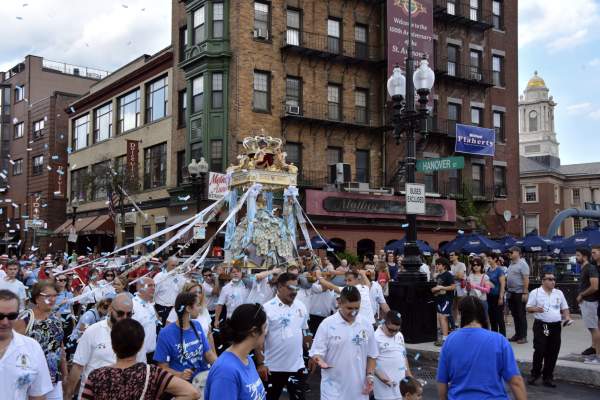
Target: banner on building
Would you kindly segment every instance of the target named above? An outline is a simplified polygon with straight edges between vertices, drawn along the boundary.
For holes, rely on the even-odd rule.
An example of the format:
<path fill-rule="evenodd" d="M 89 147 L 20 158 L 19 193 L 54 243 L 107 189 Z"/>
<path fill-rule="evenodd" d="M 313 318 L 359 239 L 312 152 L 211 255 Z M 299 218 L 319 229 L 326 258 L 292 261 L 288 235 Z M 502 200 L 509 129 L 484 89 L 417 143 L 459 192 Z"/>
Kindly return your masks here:
<path fill-rule="evenodd" d="M 138 175 L 139 142 L 135 140 L 127 140 L 127 153 L 126 157 L 127 167 L 127 172 L 130 177 L 133 177 Z"/>
<path fill-rule="evenodd" d="M 388 76 L 390 76 L 395 65 L 399 65 L 404 71 L 405 69 L 409 36 L 409 24 L 408 20 L 409 12 L 409 0 L 387 0 L 387 42 Z M 434 43 L 433 38 L 433 0 L 411 0 L 412 32 L 412 55 L 413 59 L 418 60 L 424 57 L 428 58 L 430 68 L 434 69 L 433 60 Z"/>
<path fill-rule="evenodd" d="M 465 153 L 486 156 L 494 156 L 495 152 L 495 130 L 493 129 L 479 127 L 470 125 L 456 124 L 456 133 L 455 152 Z"/>
<path fill-rule="evenodd" d="M 228 190 L 227 179 L 226 173 L 224 174 L 213 172 L 209 173 L 208 198 L 211 200 L 218 200 L 222 198 Z"/>

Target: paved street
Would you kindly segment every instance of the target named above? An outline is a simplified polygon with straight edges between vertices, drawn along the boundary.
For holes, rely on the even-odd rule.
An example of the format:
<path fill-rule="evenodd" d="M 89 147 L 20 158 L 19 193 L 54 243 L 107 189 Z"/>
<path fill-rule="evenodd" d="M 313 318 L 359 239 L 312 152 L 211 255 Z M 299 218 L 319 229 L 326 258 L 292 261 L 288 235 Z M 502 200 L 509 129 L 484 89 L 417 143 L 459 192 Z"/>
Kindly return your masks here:
<path fill-rule="evenodd" d="M 596 388 L 557 381 L 558 388 L 554 389 L 548 388 L 541 385 L 533 386 L 527 386 L 528 395 L 528 399 L 559 400 L 575 399 L 580 400 L 598 400 L 600 397 L 600 388 Z M 435 381 L 435 366 L 429 365 L 421 365 L 413 364 L 413 371 L 418 378 L 427 382 L 424 388 L 424 400 L 433 400 L 438 399 Z M 311 391 L 307 397 L 307 400 L 319 400 L 318 384 L 319 380 L 318 375 L 313 375 L 309 380 Z"/>

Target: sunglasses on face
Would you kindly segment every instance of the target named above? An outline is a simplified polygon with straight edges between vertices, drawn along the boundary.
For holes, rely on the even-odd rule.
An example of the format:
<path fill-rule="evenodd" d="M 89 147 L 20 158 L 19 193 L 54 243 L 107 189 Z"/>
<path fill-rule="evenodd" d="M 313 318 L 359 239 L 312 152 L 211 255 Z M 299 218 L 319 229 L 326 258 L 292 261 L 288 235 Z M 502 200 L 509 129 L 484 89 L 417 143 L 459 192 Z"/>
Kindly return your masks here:
<path fill-rule="evenodd" d="M 9 314 L 0 313 L 0 321 L 4 320 L 6 318 L 11 321 L 15 320 L 18 318 L 19 314 L 18 312 L 13 312 L 15 313 L 7 313 Z"/>
<path fill-rule="evenodd" d="M 286 286 L 289 290 L 293 291 L 297 291 L 299 290 L 299 286 L 295 285 L 292 285 L 290 284 Z"/>

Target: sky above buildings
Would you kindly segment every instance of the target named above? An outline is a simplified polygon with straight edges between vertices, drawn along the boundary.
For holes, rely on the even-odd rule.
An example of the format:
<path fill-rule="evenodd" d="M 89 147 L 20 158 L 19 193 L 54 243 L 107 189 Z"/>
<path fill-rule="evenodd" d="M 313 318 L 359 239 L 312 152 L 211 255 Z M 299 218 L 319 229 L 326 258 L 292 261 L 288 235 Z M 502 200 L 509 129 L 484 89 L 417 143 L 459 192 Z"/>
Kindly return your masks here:
<path fill-rule="evenodd" d="M 142 54 L 151 54 L 170 45 L 171 0 L 18 0 L 1 0 L 0 15 L 0 71 L 5 71 L 23 59 L 28 54 L 43 56 L 48 59 L 102 69 L 114 70 Z M 562 164 L 600 161 L 600 83 L 600 0 L 519 0 L 519 92 L 523 91 L 534 70 L 538 70 L 558 105 L 555 115 Z"/>

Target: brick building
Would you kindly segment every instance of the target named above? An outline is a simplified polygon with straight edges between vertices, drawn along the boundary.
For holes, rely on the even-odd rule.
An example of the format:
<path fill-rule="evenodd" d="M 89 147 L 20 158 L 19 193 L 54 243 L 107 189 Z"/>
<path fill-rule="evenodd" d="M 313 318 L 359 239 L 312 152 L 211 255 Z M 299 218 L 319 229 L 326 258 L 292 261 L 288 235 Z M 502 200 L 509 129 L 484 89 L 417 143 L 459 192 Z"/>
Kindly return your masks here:
<path fill-rule="evenodd" d="M 298 165 L 303 201 L 316 225 L 328 238 L 335 239 L 351 251 L 369 252 L 403 236 L 403 215 L 387 213 L 384 206 L 402 203 L 403 180 L 398 161 L 404 150 L 393 145 L 385 87 L 387 79 L 386 3 L 381 1 L 262 0 L 258 1 L 173 0 L 172 37 L 179 68 L 175 72 L 181 110 L 184 96 L 187 104 L 186 130 L 181 130 L 186 152 L 179 156 L 181 168 L 192 158 L 205 157 L 214 172 L 221 170 L 234 160 L 243 137 L 263 132 L 284 139 L 288 160 Z M 456 123 L 468 123 L 497 129 L 496 157 L 492 158 L 466 157 L 465 169 L 452 173 L 418 174 L 417 179 L 427 185 L 428 195 L 438 214 L 419 218 L 419 235 L 434 245 L 455 235 L 456 229 L 470 226 L 456 212 L 457 204 L 471 192 L 472 202 L 486 214 L 487 226 L 492 234 L 521 231 L 515 218 L 506 224 L 503 211 L 518 215 L 517 66 L 517 5 L 513 2 L 483 0 L 467 3 L 448 0 L 433 0 L 434 53 L 430 58 L 436 72 L 435 101 L 428 136 L 420 136 L 418 158 L 443 157 L 453 153 Z M 333 185 L 338 163 L 347 165 L 343 184 Z M 323 192 L 330 193 L 336 206 L 325 207 Z"/>
<path fill-rule="evenodd" d="M 2 251 L 28 251 L 33 244 L 44 252 L 52 250 L 51 245 L 62 250 L 64 243 L 61 239 L 48 237 L 64 220 L 66 200 L 67 133 L 68 117 L 65 111 L 69 103 L 88 90 L 90 86 L 106 75 L 105 71 L 55 62 L 35 56 L 28 55 L 23 61 L 2 74 L 0 84 L 2 109 L 0 155 L 2 166 L 0 230 Z M 40 221 L 34 228 L 29 225 L 32 220 Z"/>
<path fill-rule="evenodd" d="M 544 80 L 535 72 L 519 101 L 520 131 L 520 177 L 522 196 L 521 213 L 523 217 L 523 235 L 536 228 L 541 235 L 547 235 L 549 225 L 557 213 L 567 208 L 600 210 L 600 162 L 589 163 L 561 165 L 559 154 L 559 145 L 554 127 L 554 110 L 556 105 Z M 566 237 L 577 233 L 589 223 L 586 219 L 570 217 L 562 222 L 558 233 Z"/>
<path fill-rule="evenodd" d="M 76 248 L 81 252 L 89 252 L 96 248 L 100 251 L 112 250 L 115 244 L 127 244 L 165 228 L 170 216 L 171 199 L 168 190 L 177 186 L 177 175 L 172 158 L 177 152 L 172 145 L 172 126 L 174 103 L 177 93 L 174 89 L 173 52 L 169 47 L 153 55 L 144 55 L 128 63 L 91 87 L 89 92 L 69 105 L 69 172 L 68 189 L 70 204 L 68 217 L 55 232 L 65 237 L 72 229 L 73 212 L 76 212 L 74 229 L 78 236 Z M 111 198 L 117 215 L 112 219 L 109 210 L 109 202 Z M 161 243 L 161 238 L 149 246 Z"/>

